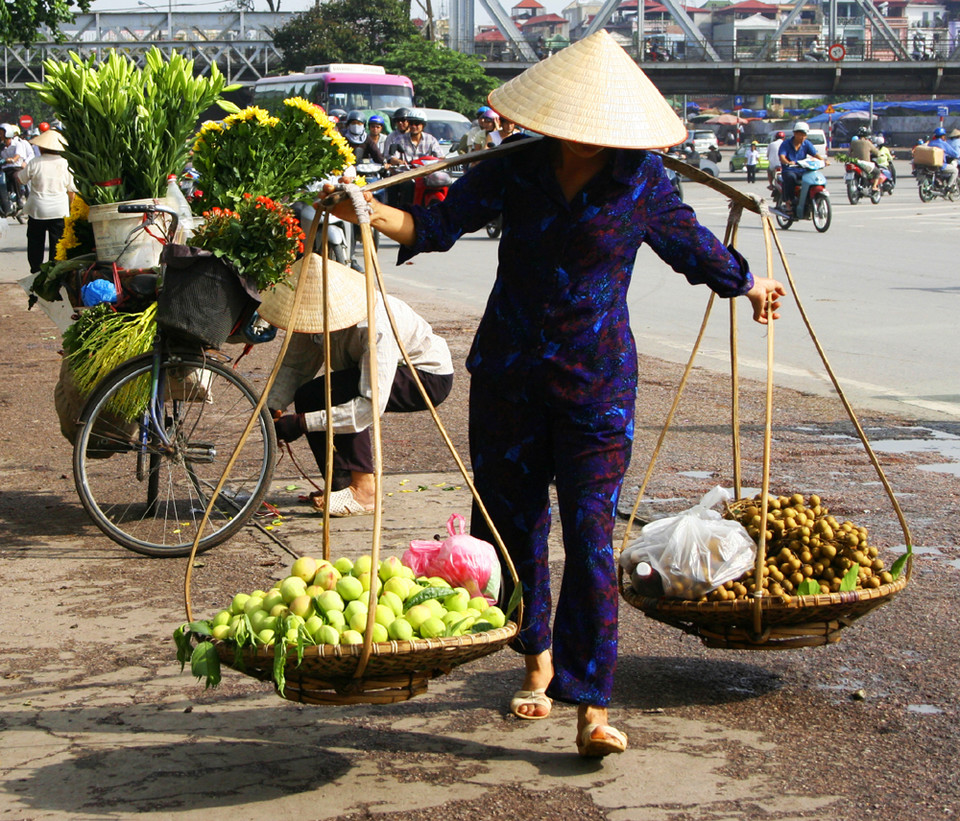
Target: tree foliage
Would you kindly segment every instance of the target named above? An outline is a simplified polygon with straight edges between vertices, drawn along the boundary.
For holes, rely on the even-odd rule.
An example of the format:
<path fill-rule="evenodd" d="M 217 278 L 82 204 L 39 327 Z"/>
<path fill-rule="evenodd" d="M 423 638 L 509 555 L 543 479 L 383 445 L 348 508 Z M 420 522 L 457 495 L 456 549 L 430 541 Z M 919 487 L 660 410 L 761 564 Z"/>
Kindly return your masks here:
<path fill-rule="evenodd" d="M 7 45 L 23 44 L 28 45 L 46 37 L 45 28 L 49 29 L 55 40 L 61 40 L 59 25 L 73 21 L 75 13 L 89 11 L 90 0 L 17 0 L 0 4 L 0 44 Z"/>
<path fill-rule="evenodd" d="M 294 71 L 302 71 L 307 65 L 334 62 L 377 63 L 391 44 L 415 36 L 416 30 L 402 4 L 396 0 L 331 0 L 294 17 L 274 34 L 274 44 L 284 52 L 284 68 Z"/>
<path fill-rule="evenodd" d="M 479 105 L 486 101 L 487 94 L 499 83 L 484 73 L 482 65 L 475 57 L 454 51 L 417 35 L 393 45 L 390 49 L 378 62 L 390 72 L 404 74 L 412 80 L 418 102 L 428 107 L 455 110 L 472 117 Z"/>

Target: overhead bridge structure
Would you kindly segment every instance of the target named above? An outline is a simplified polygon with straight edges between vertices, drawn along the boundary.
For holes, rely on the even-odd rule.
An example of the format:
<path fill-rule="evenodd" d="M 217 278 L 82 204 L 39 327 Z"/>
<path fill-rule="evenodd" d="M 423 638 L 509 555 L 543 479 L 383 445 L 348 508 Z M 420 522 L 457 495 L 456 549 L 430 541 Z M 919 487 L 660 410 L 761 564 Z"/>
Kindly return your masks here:
<path fill-rule="evenodd" d="M 940 95 L 960 98 L 960 61 L 924 62 L 882 61 L 802 62 L 741 60 L 735 61 L 718 60 L 713 62 L 691 61 L 645 62 L 641 68 L 663 94 L 738 95 L 793 94 L 825 95 L 902 94 L 924 96 Z M 515 76 L 527 67 L 528 63 L 489 62 L 484 65 L 488 74 L 504 79 Z"/>
<path fill-rule="evenodd" d="M 180 12 L 155 10 L 141 12 L 105 12 L 77 15 L 75 21 L 60 28 L 64 42 L 45 41 L 28 46 L 3 47 L 0 83 L 7 89 L 23 89 L 26 82 L 42 81 L 42 62 L 47 59 L 64 60 L 69 52 L 74 52 L 85 58 L 112 49 L 122 52 L 141 65 L 148 50 L 155 46 L 165 53 L 178 52 L 193 60 L 198 73 L 207 74 L 215 63 L 231 83 L 251 83 L 279 68 L 282 56 L 273 43 L 273 33 L 292 18 L 292 13 L 253 12 Z"/>
<path fill-rule="evenodd" d="M 767 45 L 729 59 L 730 44 L 707 41 L 676 0 L 663 0 L 687 37 L 686 59 L 648 62 L 637 56 L 645 72 L 664 94 L 752 95 L 785 93 L 854 95 L 871 93 L 960 96 L 960 46 L 953 44 L 934 59 L 913 59 L 882 19 L 869 21 L 876 31 L 874 52 L 847 55 L 842 60 L 790 58 L 777 54 Z M 279 68 L 282 56 L 273 43 L 274 32 L 292 19 L 291 12 L 199 12 L 163 11 L 141 0 L 150 11 L 82 14 L 61 29 L 63 42 L 44 41 L 30 46 L 11 46 L 0 49 L 0 87 L 16 90 L 43 79 L 43 60 L 65 59 L 70 51 L 87 58 L 115 48 L 141 64 L 147 51 L 155 46 L 168 53 L 176 51 L 195 61 L 197 72 L 206 73 L 216 64 L 231 83 L 251 83 Z M 524 39 L 496 0 L 481 0 L 511 45 L 509 56 L 485 56 L 486 73 L 504 80 L 518 74 L 538 60 L 532 44 Z M 474 54 L 473 0 L 450 0 L 449 47 Z M 608 0 L 589 26 L 590 33 L 605 23 L 620 5 L 620 0 Z M 787 13 L 769 45 L 793 22 Z M 795 12 L 806 0 L 796 0 Z M 871 6 L 869 0 L 853 0 Z M 832 40 L 828 29 L 824 39 Z"/>

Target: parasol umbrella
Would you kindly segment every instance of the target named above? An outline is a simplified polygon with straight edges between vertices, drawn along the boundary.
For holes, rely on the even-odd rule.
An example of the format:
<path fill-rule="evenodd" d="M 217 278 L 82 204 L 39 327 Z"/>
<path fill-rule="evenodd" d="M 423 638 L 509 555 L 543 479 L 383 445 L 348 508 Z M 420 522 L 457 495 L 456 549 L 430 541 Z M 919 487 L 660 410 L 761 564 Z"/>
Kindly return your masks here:
<path fill-rule="evenodd" d="M 735 125 L 747 123 L 747 119 L 734 114 L 721 114 L 705 121 L 706 124 L 729 125 Z"/>

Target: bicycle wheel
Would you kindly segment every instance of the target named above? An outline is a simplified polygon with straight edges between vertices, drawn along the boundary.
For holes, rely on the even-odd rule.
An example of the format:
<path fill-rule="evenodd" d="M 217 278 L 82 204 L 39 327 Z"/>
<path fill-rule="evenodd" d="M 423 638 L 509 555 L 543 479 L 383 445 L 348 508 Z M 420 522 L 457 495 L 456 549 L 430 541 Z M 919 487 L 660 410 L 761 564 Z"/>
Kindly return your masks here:
<path fill-rule="evenodd" d="M 97 525 L 107 536 L 126 548 L 148 556 L 188 556 L 207 505 L 258 399 L 254 388 L 234 370 L 195 354 L 166 354 L 159 366 L 160 401 L 155 424 L 144 416 L 140 423 L 122 423 L 110 409 L 121 392 L 128 397 L 132 391 L 149 396 L 153 356 L 149 354 L 128 361 L 109 374 L 92 394 L 81 414 L 81 428 L 74 450 L 74 479 L 82 504 Z M 268 489 L 275 461 L 276 441 L 272 420 L 264 407 L 237 460 L 204 529 L 197 551 L 201 553 L 234 535 L 258 509 Z"/>

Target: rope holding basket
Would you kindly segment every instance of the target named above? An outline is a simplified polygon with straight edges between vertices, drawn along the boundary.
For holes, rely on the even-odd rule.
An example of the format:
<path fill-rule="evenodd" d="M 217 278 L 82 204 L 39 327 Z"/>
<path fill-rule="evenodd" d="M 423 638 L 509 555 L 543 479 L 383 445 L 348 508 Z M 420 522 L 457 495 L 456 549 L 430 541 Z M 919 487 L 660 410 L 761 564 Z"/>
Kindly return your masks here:
<path fill-rule="evenodd" d="M 901 527 L 907 549 L 901 573 L 892 581 L 877 588 L 784 597 L 763 595 L 761 582 L 767 557 L 767 530 L 770 496 L 774 353 L 774 320 L 768 321 L 765 408 L 762 462 L 762 485 L 759 501 L 742 499 L 736 300 L 730 300 L 730 336 L 731 414 L 734 494 L 738 500 L 730 507 L 751 503 L 758 505 L 761 524 L 753 581 L 754 591 L 749 598 L 721 601 L 694 601 L 637 593 L 621 567 L 618 571 L 622 598 L 649 617 L 699 637 L 705 645 L 718 648 L 764 650 L 818 646 L 839 641 L 841 630 L 903 590 L 912 572 L 912 545 L 909 529 L 897 499 L 809 321 L 767 205 L 761 200 L 747 195 L 672 158 L 663 157 L 665 165 L 724 194 L 732 201 L 724 242 L 734 246 L 743 209 L 759 214 L 764 237 L 767 277 L 773 277 L 774 245 L 801 317 L 836 392 L 883 487 Z M 705 333 L 716 295 L 710 294 L 703 321 L 638 492 L 620 549 L 626 549 L 640 504 L 677 409 Z"/>
<path fill-rule="evenodd" d="M 370 585 L 367 616 L 362 645 L 307 645 L 300 650 L 282 644 L 240 648 L 221 641 L 213 643 L 221 663 L 253 678 L 274 683 L 279 695 L 294 702 L 318 705 L 400 702 L 426 691 L 429 679 L 450 672 L 454 667 L 500 650 L 517 634 L 522 616 L 522 602 L 516 601 L 516 617 L 502 627 L 465 635 L 403 641 L 373 642 L 377 599 L 376 583 Z M 401 339 L 388 302 L 369 221 L 369 208 L 359 187 L 346 184 L 330 202 L 349 197 L 357 214 L 363 247 L 367 305 L 367 338 L 370 362 L 371 404 L 379 408 L 376 366 L 376 288 L 381 294 L 389 321 L 407 367 L 494 538 L 495 544 L 517 592 L 521 589 L 515 566 L 413 365 Z M 277 358 L 251 417 L 207 505 L 198 533 L 202 531 L 221 491 L 268 397 L 294 333 L 290 329 L 284 336 Z M 372 569 L 378 567 L 382 524 L 382 457 L 380 416 L 374 412 L 372 428 L 375 498 L 370 556 Z M 327 436 L 323 524 L 323 558 L 330 560 L 330 500 L 333 457 L 333 436 Z M 328 324 L 329 298 L 327 233 L 324 229 L 321 248 L 324 325 Z M 323 333 L 327 419 L 331 412 L 330 333 Z M 191 577 L 198 539 L 187 562 L 184 591 L 187 620 L 193 622 L 191 602 Z M 300 276 L 294 293 L 289 326 L 294 329 L 308 277 Z M 326 226 L 330 210 L 318 210 L 305 240 L 305 248 L 313 248 L 321 222 Z M 277 683 L 277 664 L 283 671 L 282 685 Z M 506 609 L 509 618 L 513 600 Z"/>

